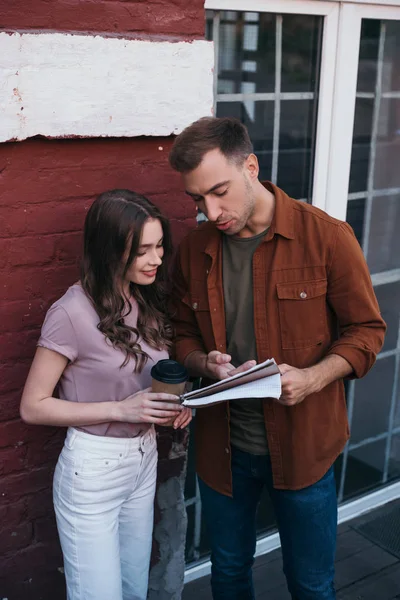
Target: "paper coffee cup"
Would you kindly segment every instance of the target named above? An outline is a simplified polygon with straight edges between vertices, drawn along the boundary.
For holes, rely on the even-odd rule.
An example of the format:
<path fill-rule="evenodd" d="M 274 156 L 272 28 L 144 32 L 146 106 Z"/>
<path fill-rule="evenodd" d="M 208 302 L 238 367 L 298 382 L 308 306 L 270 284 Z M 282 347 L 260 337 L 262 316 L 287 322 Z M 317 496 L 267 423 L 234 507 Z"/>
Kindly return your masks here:
<path fill-rule="evenodd" d="M 152 392 L 162 392 L 172 394 L 179 396 L 183 394 L 185 390 L 186 381 L 188 380 L 188 373 L 185 367 L 179 363 L 171 359 L 164 359 L 157 362 L 151 369 L 152 383 Z"/>

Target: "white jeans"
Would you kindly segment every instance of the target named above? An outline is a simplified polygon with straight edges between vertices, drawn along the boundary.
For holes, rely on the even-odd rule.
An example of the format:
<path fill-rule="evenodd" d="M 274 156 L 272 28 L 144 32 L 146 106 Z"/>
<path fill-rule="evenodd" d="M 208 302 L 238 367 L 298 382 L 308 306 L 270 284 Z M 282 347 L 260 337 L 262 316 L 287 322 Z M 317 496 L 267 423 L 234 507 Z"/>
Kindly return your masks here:
<path fill-rule="evenodd" d="M 64 566 L 69 600 L 146 600 L 148 581 L 153 525 L 153 505 L 156 481 L 157 453 L 155 432 L 153 427 L 143 436 L 131 439 L 96 436 L 69 427 L 63 449 L 58 460 L 53 481 L 53 497 L 59 535 L 64 557 Z"/>

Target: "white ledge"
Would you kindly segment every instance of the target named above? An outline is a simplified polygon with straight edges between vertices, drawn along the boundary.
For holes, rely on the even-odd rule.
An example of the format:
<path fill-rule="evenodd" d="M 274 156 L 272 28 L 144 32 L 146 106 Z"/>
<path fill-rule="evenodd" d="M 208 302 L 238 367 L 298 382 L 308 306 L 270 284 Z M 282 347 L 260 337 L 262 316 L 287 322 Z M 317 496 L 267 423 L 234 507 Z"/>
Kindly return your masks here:
<path fill-rule="evenodd" d="M 2 32 L 0 36 L 0 115 L 0 142 L 25 139 L 39 134 L 48 137 L 141 136 L 166 136 L 179 133 L 185 126 L 201 116 L 211 115 L 213 103 L 213 43 L 201 40 L 189 42 L 156 42 L 96 36 L 54 33 L 28 34 L 9 34 Z"/>

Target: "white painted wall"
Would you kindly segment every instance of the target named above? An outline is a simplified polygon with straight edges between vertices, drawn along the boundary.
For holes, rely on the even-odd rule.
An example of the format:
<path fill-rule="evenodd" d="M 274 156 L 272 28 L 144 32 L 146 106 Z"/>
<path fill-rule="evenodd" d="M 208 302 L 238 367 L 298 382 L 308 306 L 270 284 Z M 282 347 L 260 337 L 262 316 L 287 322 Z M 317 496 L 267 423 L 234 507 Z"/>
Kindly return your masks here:
<path fill-rule="evenodd" d="M 86 35 L 57 34 L 14 34 L 0 33 L 0 142 L 16 139 L 20 140 L 39 134 L 52 137 L 73 136 L 165 136 L 179 132 L 192 121 L 202 116 L 211 115 L 213 103 L 213 47 L 211 42 L 199 40 L 191 42 L 155 42 Z"/>

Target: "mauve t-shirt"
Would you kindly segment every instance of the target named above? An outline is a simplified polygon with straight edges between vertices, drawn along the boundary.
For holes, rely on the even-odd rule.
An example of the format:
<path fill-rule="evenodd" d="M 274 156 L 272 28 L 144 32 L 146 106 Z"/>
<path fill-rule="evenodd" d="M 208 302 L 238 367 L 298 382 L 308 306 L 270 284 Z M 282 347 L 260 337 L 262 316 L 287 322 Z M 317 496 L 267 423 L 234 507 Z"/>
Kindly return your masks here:
<path fill-rule="evenodd" d="M 141 373 L 134 373 L 134 360 L 130 359 L 126 366 L 120 367 L 125 358 L 125 353 L 118 349 L 113 348 L 110 342 L 97 328 L 99 318 L 92 304 L 79 284 L 75 284 L 57 301 L 52 305 L 46 315 L 38 345 L 59 353 L 68 358 L 69 362 L 62 375 L 59 384 L 59 398 L 74 402 L 97 402 L 120 401 L 133 394 L 150 386 L 151 380 L 150 369 L 158 361 L 169 357 L 165 350 L 158 351 L 148 346 L 143 340 L 139 339 L 140 346 L 150 356 Z M 113 422 L 85 426 L 77 428 L 92 434 L 113 437 L 135 437 L 149 429 L 151 425 L 146 423 L 136 423 Z M 126 324 L 135 327 L 137 323 L 138 309 L 136 301 L 131 299 L 132 311 L 125 319 Z"/>

